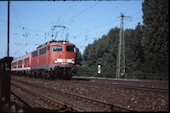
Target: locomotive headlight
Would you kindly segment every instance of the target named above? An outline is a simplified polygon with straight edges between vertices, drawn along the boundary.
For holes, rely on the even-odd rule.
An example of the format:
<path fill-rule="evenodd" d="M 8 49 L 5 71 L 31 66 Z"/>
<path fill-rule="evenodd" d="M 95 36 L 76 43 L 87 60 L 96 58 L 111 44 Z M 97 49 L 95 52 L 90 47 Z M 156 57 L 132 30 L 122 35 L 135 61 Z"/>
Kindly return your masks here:
<path fill-rule="evenodd" d="M 56 63 L 60 63 L 63 62 L 63 59 L 56 58 L 57 59 L 54 59 L 55 64 Z"/>
<path fill-rule="evenodd" d="M 72 59 L 72 63 L 74 64 L 75 63 L 75 59 L 73 57 Z"/>
<path fill-rule="evenodd" d="M 55 57 L 54 62 L 55 63 L 57 63 L 57 59 Z"/>

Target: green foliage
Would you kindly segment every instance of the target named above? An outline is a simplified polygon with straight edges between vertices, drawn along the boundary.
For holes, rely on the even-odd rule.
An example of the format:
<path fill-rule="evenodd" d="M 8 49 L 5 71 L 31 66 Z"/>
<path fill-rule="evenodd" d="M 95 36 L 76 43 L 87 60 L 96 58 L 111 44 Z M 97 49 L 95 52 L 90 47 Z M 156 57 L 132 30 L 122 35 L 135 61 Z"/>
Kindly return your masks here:
<path fill-rule="evenodd" d="M 145 56 L 146 61 L 145 62 L 146 72 L 168 72 L 168 67 L 169 63 L 168 58 L 168 36 L 169 32 L 168 25 L 168 0 L 145 0 L 143 3 L 143 9 L 142 9 L 144 14 L 143 19 L 144 19 L 143 34 L 143 38 L 142 43 L 144 48 Z"/>
<path fill-rule="evenodd" d="M 126 29 L 124 35 L 125 33 L 125 47 L 126 63 L 126 72 L 130 73 L 134 72 L 143 71 L 142 66 L 143 66 L 144 58 L 144 52 L 143 48 L 141 44 L 142 36 L 142 27 L 139 22 L 138 24 L 134 30 L 132 29 Z"/>
<path fill-rule="evenodd" d="M 141 73 L 167 73 L 168 71 L 168 64 L 169 66 L 168 58 L 168 36 L 169 32 L 168 25 L 168 0 L 144 0 L 143 5 L 143 9 L 142 7 L 143 13 L 144 25 L 140 25 L 140 23 L 138 23 L 135 29 L 125 29 L 124 31 L 125 45 L 125 62 L 126 73 L 134 73 L 139 74 L 137 75 L 132 75 L 131 78 L 141 78 L 142 76 L 145 78 L 151 77 L 152 79 L 151 75 L 142 75 L 138 76 Z M 87 46 L 82 56 L 84 64 L 80 67 L 78 67 L 78 72 L 80 75 L 91 76 L 115 77 L 116 72 L 116 68 L 118 49 L 118 45 L 119 35 L 120 29 L 116 27 L 109 31 L 107 35 L 104 35 L 100 38 Z M 102 64 L 101 70 L 101 74 L 99 76 L 97 73 L 97 66 L 98 64 Z"/>
<path fill-rule="evenodd" d="M 99 63 L 102 64 L 102 68 L 101 68 L 103 76 L 107 76 L 110 77 L 110 76 L 114 77 L 116 72 L 117 55 L 118 49 L 119 32 L 120 32 L 119 28 L 116 27 L 116 28 L 110 30 L 107 35 L 103 35 L 99 40 L 95 41 L 91 44 L 90 44 L 86 47 L 83 55 L 83 59 L 85 63 L 85 65 L 86 71 L 94 73 L 97 69 L 97 66 Z M 144 54 L 140 51 L 142 51 L 142 47 L 140 42 L 142 37 L 142 31 L 141 26 L 139 23 L 135 30 L 131 29 L 126 29 L 124 35 L 125 33 L 125 45 L 126 63 L 126 71 L 128 72 L 139 71 L 141 66 L 142 58 L 142 56 L 139 56 Z"/>
<path fill-rule="evenodd" d="M 97 72 L 97 67 L 95 66 L 87 67 L 89 66 L 81 65 L 83 66 L 78 66 L 77 69 L 77 75 L 80 76 L 94 76 Z"/>
<path fill-rule="evenodd" d="M 75 60 L 77 65 L 81 65 L 82 63 L 82 56 L 78 48 L 76 48 L 76 60 Z"/>

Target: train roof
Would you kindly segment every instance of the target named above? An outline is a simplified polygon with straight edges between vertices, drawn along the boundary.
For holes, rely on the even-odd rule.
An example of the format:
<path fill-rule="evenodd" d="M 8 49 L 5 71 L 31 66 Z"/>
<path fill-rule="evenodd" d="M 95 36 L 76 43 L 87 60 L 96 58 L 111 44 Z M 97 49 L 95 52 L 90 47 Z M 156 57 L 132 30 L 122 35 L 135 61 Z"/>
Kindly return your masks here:
<path fill-rule="evenodd" d="M 31 53 L 28 53 L 28 54 L 21 56 L 12 60 L 12 62 L 14 62 L 25 59 L 26 58 L 31 57 Z"/>
<path fill-rule="evenodd" d="M 50 40 L 52 41 L 49 41 L 37 47 L 37 49 L 48 44 L 56 42 L 63 43 L 64 42 L 69 43 L 69 41 L 65 40 L 58 40 L 60 41 L 54 40 Z"/>

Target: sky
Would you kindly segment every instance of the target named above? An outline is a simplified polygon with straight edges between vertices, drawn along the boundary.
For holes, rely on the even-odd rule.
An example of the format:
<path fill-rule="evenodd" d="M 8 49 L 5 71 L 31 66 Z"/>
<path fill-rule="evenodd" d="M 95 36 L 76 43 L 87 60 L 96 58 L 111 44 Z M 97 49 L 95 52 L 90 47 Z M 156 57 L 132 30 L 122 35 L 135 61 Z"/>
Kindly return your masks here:
<path fill-rule="evenodd" d="M 107 34 L 109 30 L 116 27 L 120 27 L 120 14 L 122 13 L 127 16 L 132 18 L 124 18 L 124 29 L 130 28 L 134 29 L 138 22 L 143 23 L 143 19 L 142 18 L 143 14 L 142 9 L 142 4 L 143 0 L 127 0 L 129 1 L 121 0 L 116 0 L 118 1 L 112 0 L 114 1 L 11 1 L 10 4 L 10 51 L 9 55 L 15 58 L 22 56 L 35 50 L 37 46 L 42 44 L 53 39 L 60 40 L 64 40 L 68 39 L 70 43 L 74 43 L 82 54 L 84 50 L 88 44 L 92 44 L 94 40 L 96 40 Z M 7 37 L 8 3 L 7 1 L 0 1 L 0 58 L 7 56 Z"/>

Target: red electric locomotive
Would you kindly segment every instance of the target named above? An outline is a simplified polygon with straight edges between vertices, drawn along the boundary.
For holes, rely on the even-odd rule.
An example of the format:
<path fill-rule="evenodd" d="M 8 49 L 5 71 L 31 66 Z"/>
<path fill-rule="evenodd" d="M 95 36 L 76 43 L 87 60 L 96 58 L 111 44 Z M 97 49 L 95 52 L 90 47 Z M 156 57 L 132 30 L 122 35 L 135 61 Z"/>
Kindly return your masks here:
<path fill-rule="evenodd" d="M 70 43 L 67 41 L 59 41 L 53 40 L 41 45 L 35 50 L 28 55 L 27 55 L 30 60 L 30 66 L 29 70 L 25 71 L 23 66 L 19 70 L 19 67 L 22 60 L 22 64 L 20 65 L 25 65 L 24 58 L 26 57 L 22 57 L 18 59 L 13 60 L 12 63 L 12 71 L 22 72 L 22 73 L 36 77 L 49 78 L 53 79 L 56 78 L 71 79 L 72 76 L 76 74 L 75 60 L 76 58 L 76 48 L 74 44 Z M 17 65 L 14 65 L 15 64 Z"/>

